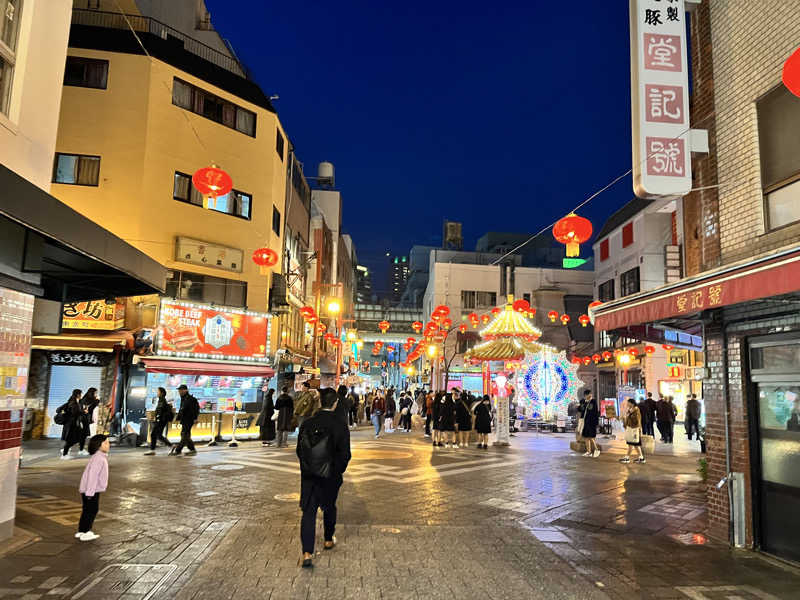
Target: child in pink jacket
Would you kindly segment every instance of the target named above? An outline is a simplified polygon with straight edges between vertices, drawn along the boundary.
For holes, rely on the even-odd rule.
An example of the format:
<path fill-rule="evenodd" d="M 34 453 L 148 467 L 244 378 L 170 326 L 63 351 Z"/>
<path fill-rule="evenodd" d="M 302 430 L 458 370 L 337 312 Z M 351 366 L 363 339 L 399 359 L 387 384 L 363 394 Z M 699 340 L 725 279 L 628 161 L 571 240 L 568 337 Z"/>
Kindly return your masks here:
<path fill-rule="evenodd" d="M 110 444 L 106 435 L 98 434 L 90 438 L 88 448 L 90 458 L 82 476 L 79 489 L 82 500 L 82 511 L 78 531 L 74 536 L 82 541 L 92 541 L 100 536 L 91 531 L 92 526 L 99 509 L 99 495 L 106 490 L 108 481 L 108 462 L 107 455 L 109 451 Z"/>

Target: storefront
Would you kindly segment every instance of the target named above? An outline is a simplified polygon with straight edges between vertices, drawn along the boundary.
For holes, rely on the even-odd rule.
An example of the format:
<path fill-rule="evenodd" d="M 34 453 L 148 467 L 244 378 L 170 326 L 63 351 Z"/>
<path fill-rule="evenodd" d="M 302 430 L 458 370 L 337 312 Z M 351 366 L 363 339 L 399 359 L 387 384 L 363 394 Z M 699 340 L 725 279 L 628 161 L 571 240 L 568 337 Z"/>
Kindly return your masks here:
<path fill-rule="evenodd" d="M 276 373 L 269 363 L 270 314 L 163 299 L 160 304 L 159 323 L 154 356 L 135 356 L 128 379 L 125 409 L 126 423 L 140 425 L 142 420 L 152 420 L 159 387 L 163 387 L 176 412 L 180 411 L 179 385 L 186 385 L 199 402 L 201 414 L 193 430 L 193 439 L 200 441 L 229 439 L 234 435 L 242 439 L 258 437 L 258 428 L 255 424 L 269 380 Z M 175 421 L 166 433 L 169 440 L 180 438 L 180 425 Z"/>

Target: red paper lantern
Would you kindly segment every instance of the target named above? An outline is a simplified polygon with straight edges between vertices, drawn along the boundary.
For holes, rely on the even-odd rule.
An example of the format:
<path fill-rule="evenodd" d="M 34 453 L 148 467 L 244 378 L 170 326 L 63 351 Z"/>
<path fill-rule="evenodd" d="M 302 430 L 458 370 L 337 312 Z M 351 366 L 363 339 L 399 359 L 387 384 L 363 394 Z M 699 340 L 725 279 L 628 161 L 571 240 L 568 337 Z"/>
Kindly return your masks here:
<path fill-rule="evenodd" d="M 387 333 L 385 332 L 390 328 L 390 324 L 387 320 L 382 320 L 378 325 L 379 330 L 383 333 Z"/>
<path fill-rule="evenodd" d="M 587 356 L 585 357 L 583 357 L 583 364 L 588 366 L 591 362 L 592 361 L 591 357 Z"/>
<path fill-rule="evenodd" d="M 580 315 L 578 320 L 583 327 L 587 327 L 590 322 L 590 319 L 588 315 L 584 314 L 583 314 L 581 315 Z"/>
<path fill-rule="evenodd" d="M 650 345 L 646 345 L 644 351 L 645 349 L 645 353 L 649 355 L 653 354 L 655 351 L 655 347 Z"/>
<path fill-rule="evenodd" d="M 419 321 L 414 321 L 411 326 L 414 331 L 418 333 L 422 330 L 423 326 L 423 323 Z"/>
<path fill-rule="evenodd" d="M 481 320 L 484 324 L 488 324 L 489 323 L 491 319 L 490 315 L 486 314 L 485 314 L 481 316 Z"/>
<path fill-rule="evenodd" d="M 529 312 L 530 308 L 530 305 L 528 301 L 523 299 L 517 299 L 512 305 L 512 307 L 516 312 L 525 313 Z"/>
<path fill-rule="evenodd" d="M 192 177 L 192 182 L 194 186 L 203 196 L 203 204 L 204 208 L 209 208 L 208 198 L 211 197 L 214 201 L 214 206 L 216 209 L 216 198 L 227 194 L 232 190 L 233 184 L 231 177 L 228 173 L 214 165 L 208 167 L 202 168 L 195 172 Z"/>
<path fill-rule="evenodd" d="M 552 310 L 548 312 L 548 317 L 550 321 L 554 323 L 559 316 L 559 314 L 556 310 Z"/>
<path fill-rule="evenodd" d="M 580 357 L 576 356 L 574 356 L 571 360 L 572 363 L 575 364 L 580 365 L 582 364 L 582 360 Z"/>
<path fill-rule="evenodd" d="M 497 315 L 501 312 L 501 308 L 497 307 L 491 309 L 491 314 L 496 316 Z"/>
<path fill-rule="evenodd" d="M 782 80 L 787 89 L 796 96 L 800 97 L 800 48 L 799 48 L 793 52 L 784 63 L 782 75 Z"/>
<path fill-rule="evenodd" d="M 319 332 L 323 332 L 326 331 L 327 327 L 324 322 L 321 322 L 317 324 L 317 329 Z"/>
<path fill-rule="evenodd" d="M 592 355 L 592 359 L 595 364 L 597 364 L 599 363 L 601 359 L 601 355 L 596 353 Z"/>
<path fill-rule="evenodd" d="M 475 312 L 473 312 L 468 315 L 468 319 L 471 321 L 478 321 L 479 317 Z"/>
<path fill-rule="evenodd" d="M 439 305 L 433 310 L 433 315 L 438 315 L 442 317 L 446 317 L 450 314 L 450 310 L 448 306 L 444 305 Z"/>
<path fill-rule="evenodd" d="M 382 361 L 381 364 L 381 366 L 385 368 L 387 363 L 385 362 L 387 361 Z"/>
<path fill-rule="evenodd" d="M 395 367 L 395 361 L 391 361 L 390 364 L 391 367 Z"/>
<path fill-rule="evenodd" d="M 570 321 L 571 320 L 569 315 L 567 314 L 562 314 L 560 318 L 562 325 L 567 325 Z"/>
<path fill-rule="evenodd" d="M 252 257 L 253 262 L 259 266 L 260 275 L 267 275 L 272 267 L 278 263 L 279 258 L 277 253 L 272 249 L 264 247 L 265 248 L 260 248 L 254 251 Z"/>
<path fill-rule="evenodd" d="M 407 343 L 410 344 L 414 344 L 416 341 L 414 337 L 408 337 L 407 339 Z"/>
<path fill-rule="evenodd" d="M 566 245 L 566 257 L 575 257 L 579 256 L 579 245 L 589 240 L 592 233 L 592 226 L 590 221 L 573 213 L 571 213 L 558 221 L 553 228 L 553 234 L 556 240 Z"/>
<path fill-rule="evenodd" d="M 668 344 L 664 344 L 663 346 L 662 344 L 663 349 L 664 349 L 668 351 L 672 350 L 674 348 L 673 346 Z"/>
<path fill-rule="evenodd" d="M 446 318 L 442 321 L 441 326 L 445 329 L 449 329 L 452 325 L 452 319 L 448 318 Z"/>
<path fill-rule="evenodd" d="M 595 308 L 602 305 L 603 303 L 600 301 L 592 301 L 588 306 L 589 309 Z"/>
<path fill-rule="evenodd" d="M 465 324 L 460 324 L 458 328 L 459 332 L 463 334 L 464 333 L 465 333 L 467 329 L 467 325 Z"/>
<path fill-rule="evenodd" d="M 613 355 L 612 354 L 610 351 L 604 351 L 602 354 L 602 358 L 607 361 L 611 359 Z"/>
<path fill-rule="evenodd" d="M 638 351 L 636 348 L 632 348 L 628 350 L 628 352 L 631 356 L 635 357 L 638 355 Z"/>

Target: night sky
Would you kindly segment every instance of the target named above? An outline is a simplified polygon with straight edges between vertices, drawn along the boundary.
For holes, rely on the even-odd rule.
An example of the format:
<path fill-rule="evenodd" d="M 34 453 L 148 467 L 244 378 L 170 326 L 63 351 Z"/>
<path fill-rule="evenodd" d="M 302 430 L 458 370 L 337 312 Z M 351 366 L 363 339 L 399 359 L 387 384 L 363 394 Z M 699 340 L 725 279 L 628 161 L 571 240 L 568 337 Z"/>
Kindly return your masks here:
<path fill-rule="evenodd" d="M 206 0 L 215 28 L 228 39 L 266 93 L 281 96 L 274 104 L 307 174 L 315 175 L 318 162 L 329 159 L 336 167 L 336 184 L 344 199 L 344 230 L 352 235 L 360 262 L 376 271 L 373 287 L 386 290 L 385 252 L 406 254 L 413 244 L 440 245 L 443 219 L 464 222 L 465 249 L 473 249 L 476 239 L 486 231 L 537 232 L 631 167 L 628 9 L 627 2 L 477 2 L 473 0 L 390 3 L 363 2 L 266 2 L 254 0 Z M 632 197 L 630 175 L 579 212 L 592 220 L 596 232 L 612 212 Z"/>

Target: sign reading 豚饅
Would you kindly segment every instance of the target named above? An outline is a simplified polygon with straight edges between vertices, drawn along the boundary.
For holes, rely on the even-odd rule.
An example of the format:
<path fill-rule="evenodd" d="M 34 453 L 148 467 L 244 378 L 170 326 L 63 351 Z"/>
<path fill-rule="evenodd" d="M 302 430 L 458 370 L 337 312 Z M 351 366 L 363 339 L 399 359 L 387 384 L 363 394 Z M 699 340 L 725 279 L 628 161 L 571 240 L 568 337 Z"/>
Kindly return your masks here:
<path fill-rule="evenodd" d="M 266 313 L 260 313 L 238 309 L 163 299 L 160 306 L 159 327 L 157 354 L 164 356 L 258 362 L 267 362 L 269 353 L 269 337 L 271 316 Z"/>
<path fill-rule="evenodd" d="M 684 195 L 691 190 L 691 162 L 686 22 L 684 0 L 630 0 L 631 68 L 632 129 L 633 137 L 633 183 L 636 196 L 643 198 Z"/>

